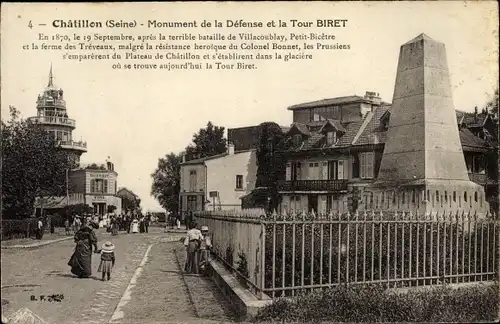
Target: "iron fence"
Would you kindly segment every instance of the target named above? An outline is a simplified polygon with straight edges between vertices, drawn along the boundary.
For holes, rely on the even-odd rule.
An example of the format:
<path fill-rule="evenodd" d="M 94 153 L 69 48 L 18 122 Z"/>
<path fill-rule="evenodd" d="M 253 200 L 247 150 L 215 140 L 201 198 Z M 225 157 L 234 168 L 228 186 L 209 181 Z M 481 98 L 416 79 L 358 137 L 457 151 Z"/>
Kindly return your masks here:
<path fill-rule="evenodd" d="M 242 210 L 238 211 L 206 211 L 196 215 L 199 224 L 209 226 L 216 256 L 232 269 L 257 296 L 292 296 L 298 293 L 341 284 L 382 283 L 391 288 L 497 280 L 498 276 L 499 258 L 499 221 L 493 217 L 479 218 L 475 215 L 460 213 L 451 214 L 447 213 L 421 215 L 410 212 L 383 213 L 376 211 L 356 215 L 331 213 L 326 215 L 299 213 L 265 215 L 264 210 Z"/>

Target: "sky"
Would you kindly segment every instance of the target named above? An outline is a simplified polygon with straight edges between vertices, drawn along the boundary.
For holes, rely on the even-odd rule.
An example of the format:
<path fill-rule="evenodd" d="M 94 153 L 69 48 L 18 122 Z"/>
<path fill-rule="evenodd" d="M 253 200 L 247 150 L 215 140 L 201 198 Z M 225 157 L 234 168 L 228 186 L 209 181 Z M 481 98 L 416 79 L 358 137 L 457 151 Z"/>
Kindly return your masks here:
<path fill-rule="evenodd" d="M 194 133 L 211 121 L 216 125 L 231 128 L 256 125 L 267 120 L 289 126 L 293 116 L 286 108 L 294 104 L 339 96 L 362 95 L 367 91 L 378 92 L 384 101 L 391 102 L 400 46 L 422 33 L 445 44 L 456 110 L 473 111 L 475 106 L 482 108 L 498 86 L 498 11 L 496 1 L 471 2 L 447 1 L 443 2 L 385 2 L 299 3 L 179 3 L 8 4 L 2 3 L 1 46 L 1 111 L 3 119 L 7 118 L 10 104 L 19 109 L 23 117 L 36 116 L 36 97 L 47 86 L 49 69 L 52 63 L 55 85 L 63 89 L 69 117 L 76 120 L 76 128 L 72 139 L 87 141 L 88 152 L 82 156 L 82 163 L 103 162 L 110 156 L 118 174 L 118 187 L 128 187 L 141 198 L 143 210 L 157 211 L 162 209 L 150 194 L 153 173 L 160 158 L 171 152 L 180 153 L 191 141 Z M 193 33 L 237 32 L 272 33 L 328 32 L 335 35 L 338 42 L 350 45 L 351 50 L 313 52 L 313 60 L 277 61 L 260 61 L 256 70 L 203 70 L 199 71 L 113 70 L 109 61 L 75 61 L 63 59 L 61 51 L 39 50 L 23 50 L 23 45 L 29 45 L 37 39 L 40 32 L 50 35 L 56 33 L 72 35 L 75 30 L 67 29 L 56 30 L 50 26 L 54 19 L 125 20 L 146 21 L 150 18 L 165 21 L 242 19 L 246 21 L 340 19 L 348 19 L 346 28 L 331 30 L 315 28 L 247 30 L 243 29 L 189 30 Z M 165 29 L 106 29 L 89 31 L 105 34 L 152 35 L 184 32 Z M 27 28 L 31 20 L 34 28 Z"/>

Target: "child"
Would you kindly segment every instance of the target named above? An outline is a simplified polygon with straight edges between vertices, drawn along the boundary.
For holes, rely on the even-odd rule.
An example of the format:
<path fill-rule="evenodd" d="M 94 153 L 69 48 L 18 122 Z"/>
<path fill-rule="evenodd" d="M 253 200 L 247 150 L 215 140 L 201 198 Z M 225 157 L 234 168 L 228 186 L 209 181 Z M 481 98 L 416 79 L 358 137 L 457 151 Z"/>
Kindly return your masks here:
<path fill-rule="evenodd" d="M 205 273 L 209 259 L 210 249 L 212 244 L 211 243 L 211 239 L 208 233 L 209 231 L 208 226 L 202 226 L 201 230 L 202 236 L 203 237 L 201 241 L 199 253 L 200 253 L 200 269 L 202 273 Z"/>
<path fill-rule="evenodd" d="M 101 261 L 99 266 L 98 271 L 102 273 L 102 281 L 105 281 L 105 275 L 107 275 L 107 280 L 110 280 L 111 271 L 114 266 L 115 262 L 114 245 L 110 242 L 109 241 L 102 245 L 101 254 Z"/>
<path fill-rule="evenodd" d="M 70 223 L 68 218 L 67 217 L 64 223 L 65 227 L 66 235 L 70 235 Z"/>

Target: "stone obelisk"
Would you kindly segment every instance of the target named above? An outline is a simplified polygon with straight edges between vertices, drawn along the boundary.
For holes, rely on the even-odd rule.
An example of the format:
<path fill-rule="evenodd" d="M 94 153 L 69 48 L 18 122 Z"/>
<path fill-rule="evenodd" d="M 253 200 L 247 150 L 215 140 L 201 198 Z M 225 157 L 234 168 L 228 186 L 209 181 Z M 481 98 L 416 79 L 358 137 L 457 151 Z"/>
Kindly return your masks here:
<path fill-rule="evenodd" d="M 423 33 L 401 46 L 387 136 L 378 176 L 374 188 L 399 188 L 414 196 L 417 190 L 418 202 L 418 209 L 427 212 L 439 210 L 449 210 L 453 211 L 466 209 L 484 213 L 488 205 L 484 200 L 484 189 L 479 185 L 469 180 L 461 144 L 454 105 L 446 55 L 445 45 L 432 39 Z"/>

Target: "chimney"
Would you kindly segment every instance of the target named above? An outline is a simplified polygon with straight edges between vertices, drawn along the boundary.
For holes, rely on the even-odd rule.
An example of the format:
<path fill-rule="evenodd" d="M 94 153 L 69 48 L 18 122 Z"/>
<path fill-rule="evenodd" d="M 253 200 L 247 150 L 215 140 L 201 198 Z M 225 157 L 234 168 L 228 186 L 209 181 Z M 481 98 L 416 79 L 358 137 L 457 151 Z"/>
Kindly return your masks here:
<path fill-rule="evenodd" d="M 185 163 L 186 161 L 186 154 L 182 154 L 182 163 Z"/>
<path fill-rule="evenodd" d="M 233 155 L 234 153 L 234 144 L 232 142 L 228 142 L 228 145 L 227 152 L 229 155 Z"/>
<path fill-rule="evenodd" d="M 380 105 L 381 103 L 381 99 L 379 95 L 379 93 L 368 91 L 366 91 L 365 94 L 364 98 L 367 100 L 371 101 L 372 103 L 376 105 Z"/>

